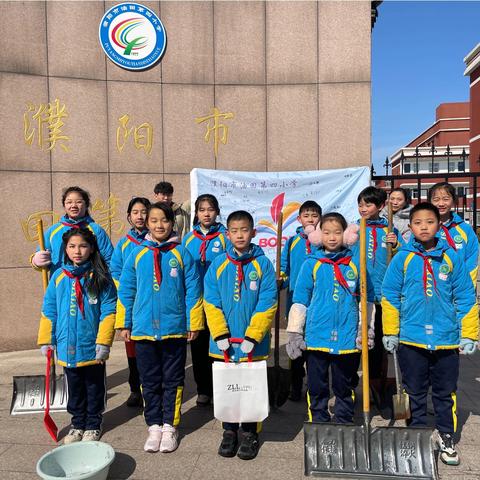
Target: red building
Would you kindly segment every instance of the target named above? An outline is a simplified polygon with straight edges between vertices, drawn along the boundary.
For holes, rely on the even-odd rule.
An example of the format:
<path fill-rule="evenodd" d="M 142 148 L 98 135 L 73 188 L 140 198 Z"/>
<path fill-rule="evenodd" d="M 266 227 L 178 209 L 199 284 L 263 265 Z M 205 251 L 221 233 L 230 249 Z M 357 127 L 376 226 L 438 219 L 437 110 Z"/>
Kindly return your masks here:
<path fill-rule="evenodd" d="M 470 147 L 471 171 L 480 172 L 480 43 L 463 59 L 467 67 L 463 75 L 470 77 L 470 135 L 469 141 Z"/>

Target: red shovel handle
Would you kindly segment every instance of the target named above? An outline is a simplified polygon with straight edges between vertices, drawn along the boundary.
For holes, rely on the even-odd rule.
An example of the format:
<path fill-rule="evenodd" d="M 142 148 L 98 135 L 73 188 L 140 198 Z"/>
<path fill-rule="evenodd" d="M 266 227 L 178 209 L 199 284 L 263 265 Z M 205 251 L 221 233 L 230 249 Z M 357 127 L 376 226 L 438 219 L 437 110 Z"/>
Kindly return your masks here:
<path fill-rule="evenodd" d="M 49 413 L 50 409 L 50 386 L 51 366 L 53 355 L 53 349 L 49 348 L 47 352 L 46 374 L 45 387 L 45 397 L 46 403 L 45 407 L 44 422 L 45 427 L 52 438 L 57 443 L 57 437 L 58 429 L 55 423 Z"/>
<path fill-rule="evenodd" d="M 233 337 L 228 339 L 231 344 L 240 344 L 242 343 L 244 339 L 240 338 L 235 338 Z M 224 350 L 223 352 L 224 358 L 224 360 L 227 364 L 230 360 L 230 357 L 228 353 L 228 350 Z M 247 356 L 248 362 L 252 362 L 253 356 L 253 349 L 251 352 L 247 354 Z"/>

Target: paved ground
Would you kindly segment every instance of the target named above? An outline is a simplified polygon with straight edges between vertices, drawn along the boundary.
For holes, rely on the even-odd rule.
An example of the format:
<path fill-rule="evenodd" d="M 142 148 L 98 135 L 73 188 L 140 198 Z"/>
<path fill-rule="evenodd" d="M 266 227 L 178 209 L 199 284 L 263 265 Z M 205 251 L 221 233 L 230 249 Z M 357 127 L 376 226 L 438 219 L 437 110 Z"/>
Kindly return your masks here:
<path fill-rule="evenodd" d="M 110 470 L 110 479 L 128 479 L 144 480 L 158 478 L 173 479 L 201 479 L 218 480 L 246 478 L 268 480 L 299 479 L 303 477 L 303 445 L 302 426 L 307 404 L 289 402 L 279 411 L 272 414 L 265 423 L 262 438 L 263 443 L 258 458 L 247 463 L 236 458 L 226 459 L 219 457 L 216 453 L 221 436 L 221 424 L 213 418 L 213 409 L 196 408 L 190 361 L 187 361 L 187 381 L 185 390 L 181 428 L 181 443 L 178 450 L 171 454 L 146 454 L 142 449 L 147 432 L 141 412 L 124 406 L 128 391 L 126 363 L 123 345 L 116 341 L 108 367 L 108 407 L 105 417 L 105 432 L 103 439 L 116 449 L 116 459 Z M 43 359 L 36 350 L 0 354 L 0 480 L 28 480 L 36 478 L 35 465 L 40 456 L 55 446 L 44 429 L 41 415 L 10 416 L 9 412 L 12 389 L 11 382 L 12 375 L 37 374 L 43 373 Z M 479 441 L 480 421 L 480 355 L 478 351 L 473 357 L 463 358 L 458 392 L 459 446 L 463 461 L 459 467 L 439 466 L 441 479 L 480 479 Z M 69 419 L 68 414 L 55 414 L 54 418 L 63 436 L 67 430 Z M 373 419 L 373 424 L 389 424 L 377 414 Z M 282 348 L 282 362 L 286 362 Z"/>

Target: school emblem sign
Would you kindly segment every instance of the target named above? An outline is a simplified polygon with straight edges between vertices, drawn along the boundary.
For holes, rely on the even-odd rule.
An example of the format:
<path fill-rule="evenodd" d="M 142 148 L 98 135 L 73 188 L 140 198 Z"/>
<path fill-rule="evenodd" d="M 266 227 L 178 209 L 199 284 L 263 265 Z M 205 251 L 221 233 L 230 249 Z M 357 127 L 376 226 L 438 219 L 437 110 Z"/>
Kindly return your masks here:
<path fill-rule="evenodd" d="M 166 32 L 160 19 L 153 11 L 141 4 L 128 2 L 116 5 L 106 12 L 99 25 L 99 37 L 102 48 L 109 59 L 120 67 L 129 70 L 144 70 L 150 67 L 160 60 L 166 48 Z"/>

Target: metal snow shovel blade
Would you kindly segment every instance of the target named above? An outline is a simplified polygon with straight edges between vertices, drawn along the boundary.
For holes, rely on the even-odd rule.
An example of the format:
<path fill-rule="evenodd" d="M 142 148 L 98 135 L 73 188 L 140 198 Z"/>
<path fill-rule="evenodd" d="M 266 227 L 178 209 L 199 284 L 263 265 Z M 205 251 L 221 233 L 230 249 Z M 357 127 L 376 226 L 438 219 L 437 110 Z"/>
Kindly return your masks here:
<path fill-rule="evenodd" d="M 362 379 L 364 424 L 360 426 L 326 423 L 304 423 L 305 453 L 305 474 L 326 477 L 375 478 L 430 479 L 438 479 L 433 450 L 432 430 L 427 428 L 385 427 L 371 428 L 370 421 L 369 375 L 367 334 L 368 322 L 362 320 Z M 362 218 L 360 234 L 361 310 L 363 319 L 367 319 L 366 260 L 366 222 Z"/>
<path fill-rule="evenodd" d="M 396 350 L 393 351 L 394 366 L 396 381 L 397 389 L 397 393 L 393 395 L 392 399 L 393 403 L 393 407 L 394 419 L 398 420 L 403 419 L 409 419 L 411 415 L 409 401 L 409 397 L 407 393 L 403 391 L 401 383 L 398 363 L 397 354 Z"/>

